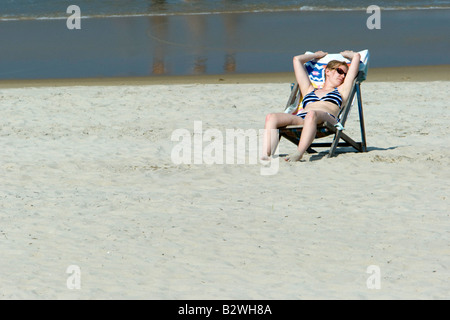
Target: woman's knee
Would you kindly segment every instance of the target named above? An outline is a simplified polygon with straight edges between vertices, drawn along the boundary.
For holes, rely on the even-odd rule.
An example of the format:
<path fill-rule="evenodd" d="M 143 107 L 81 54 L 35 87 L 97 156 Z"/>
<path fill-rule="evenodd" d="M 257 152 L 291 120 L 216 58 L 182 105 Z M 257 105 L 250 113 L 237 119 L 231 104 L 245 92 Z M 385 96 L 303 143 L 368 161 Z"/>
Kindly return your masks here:
<path fill-rule="evenodd" d="M 266 115 L 266 123 L 277 122 L 277 117 L 275 113 L 270 113 Z"/>
<path fill-rule="evenodd" d="M 317 112 L 314 110 L 310 110 L 312 111 L 309 111 L 305 117 L 305 122 L 311 122 L 316 123 L 317 121 Z"/>

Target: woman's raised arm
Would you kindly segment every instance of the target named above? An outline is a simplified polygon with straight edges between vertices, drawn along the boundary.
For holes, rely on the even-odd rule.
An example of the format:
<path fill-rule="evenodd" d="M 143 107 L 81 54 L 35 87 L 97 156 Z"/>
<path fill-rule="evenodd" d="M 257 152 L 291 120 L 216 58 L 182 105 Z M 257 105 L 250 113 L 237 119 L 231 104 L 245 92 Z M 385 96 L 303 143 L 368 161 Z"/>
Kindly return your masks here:
<path fill-rule="evenodd" d="M 343 84 L 343 88 L 344 92 L 349 93 L 354 80 L 356 77 L 358 73 L 359 69 L 360 59 L 361 57 L 359 53 L 348 50 L 347 50 L 340 53 L 343 57 L 348 59 L 351 60 L 350 66 Z"/>
<path fill-rule="evenodd" d="M 322 51 L 318 51 L 312 54 L 306 54 L 298 55 L 293 58 L 293 65 L 296 78 L 298 84 L 301 92 L 303 96 L 304 96 L 315 88 L 312 85 L 304 65 L 307 62 L 314 59 L 319 59 L 327 55 L 327 53 Z"/>

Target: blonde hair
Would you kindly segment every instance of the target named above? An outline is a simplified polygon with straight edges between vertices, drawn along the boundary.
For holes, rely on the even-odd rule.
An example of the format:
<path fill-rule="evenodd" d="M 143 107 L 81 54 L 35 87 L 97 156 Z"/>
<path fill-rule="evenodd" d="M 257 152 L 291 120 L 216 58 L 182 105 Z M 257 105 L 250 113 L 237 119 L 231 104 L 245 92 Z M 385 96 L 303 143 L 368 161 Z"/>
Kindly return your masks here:
<path fill-rule="evenodd" d="M 340 66 L 346 66 L 348 69 L 348 66 L 346 62 L 337 60 L 332 60 L 327 64 L 326 69 L 330 69 L 331 70 L 336 69 Z"/>
<path fill-rule="evenodd" d="M 348 66 L 346 62 L 337 60 L 332 60 L 330 61 L 329 61 L 324 71 L 325 71 L 327 69 L 332 70 L 336 69 L 341 66 L 346 66 L 348 70 Z M 326 73 L 324 72 L 324 76 L 326 80 Z"/>

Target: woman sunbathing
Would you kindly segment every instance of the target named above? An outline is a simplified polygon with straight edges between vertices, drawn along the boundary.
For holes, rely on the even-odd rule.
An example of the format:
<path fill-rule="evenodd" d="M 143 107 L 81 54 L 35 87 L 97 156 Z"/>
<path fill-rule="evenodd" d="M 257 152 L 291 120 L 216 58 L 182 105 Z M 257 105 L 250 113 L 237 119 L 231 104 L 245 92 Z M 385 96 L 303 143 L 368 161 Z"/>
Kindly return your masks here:
<path fill-rule="evenodd" d="M 318 60 L 327 55 L 327 53 L 322 51 L 318 51 L 313 54 L 306 54 L 295 56 L 293 60 L 294 71 L 303 99 L 297 115 L 285 113 L 271 113 L 266 116 L 262 159 L 268 160 L 276 148 L 279 140 L 278 135 L 271 135 L 272 129 L 276 129 L 290 125 L 303 125 L 303 128 L 299 143 L 297 147 L 297 151 L 286 158 L 287 161 L 299 161 L 313 141 L 316 135 L 317 125 L 326 121 L 332 124 L 337 124 L 337 117 L 341 108 L 345 103 L 350 93 L 353 82 L 358 72 L 359 68 L 360 54 L 349 50 L 339 53 L 344 57 L 351 60 L 350 68 L 344 61 L 333 60 L 328 63 L 325 70 L 325 81 L 322 89 L 315 89 L 310 80 L 304 65 L 307 62 L 314 59 Z"/>

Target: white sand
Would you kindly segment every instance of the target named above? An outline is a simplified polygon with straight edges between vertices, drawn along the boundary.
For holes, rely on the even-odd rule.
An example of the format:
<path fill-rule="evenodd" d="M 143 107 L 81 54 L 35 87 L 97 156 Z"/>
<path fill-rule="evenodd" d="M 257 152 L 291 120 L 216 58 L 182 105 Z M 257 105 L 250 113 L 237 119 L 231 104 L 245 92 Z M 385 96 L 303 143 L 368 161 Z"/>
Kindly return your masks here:
<path fill-rule="evenodd" d="M 289 94 L 289 84 L 197 84 L 185 85 L 57 87 L 0 89 L 0 145 L 2 152 L 0 164 L 0 252 L 0 298 L 5 299 L 416 299 L 449 299 L 450 276 L 449 217 L 449 102 L 450 81 L 435 82 L 362 83 L 363 99 L 369 153 L 356 153 L 347 147 L 334 158 L 326 158 L 324 149 L 317 155 L 307 155 L 301 163 L 281 163 L 275 175 L 261 175 L 261 164 L 174 164 L 170 153 L 179 142 L 171 141 L 173 131 L 184 128 L 193 134 L 195 121 L 201 121 L 203 131 L 215 129 L 225 137 L 226 129 L 258 130 L 263 127 L 265 114 L 283 109 Z M 367 267 L 377 265 L 380 271 L 380 289 L 369 289 Z M 81 288 L 69 289 L 66 282 L 76 276 L 65 272 L 73 264 L 81 269 Z M 357 109 L 351 113 L 346 132 L 358 139 Z M 296 146 L 282 139 L 280 153 L 293 152 Z"/>

